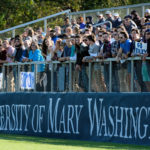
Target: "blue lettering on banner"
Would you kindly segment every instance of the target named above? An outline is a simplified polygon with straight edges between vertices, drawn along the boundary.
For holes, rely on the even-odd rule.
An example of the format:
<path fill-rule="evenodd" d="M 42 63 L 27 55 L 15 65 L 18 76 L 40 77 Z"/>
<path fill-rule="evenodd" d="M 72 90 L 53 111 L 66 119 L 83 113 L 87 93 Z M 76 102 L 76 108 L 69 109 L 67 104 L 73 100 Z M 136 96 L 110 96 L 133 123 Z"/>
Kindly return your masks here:
<path fill-rule="evenodd" d="M 141 54 L 142 55 L 147 53 L 147 43 L 139 42 L 135 42 L 135 49 L 133 53 L 136 54 Z"/>
<path fill-rule="evenodd" d="M 3 80 L 3 73 L 0 73 L 0 89 L 2 89 L 2 86 L 3 82 L 2 84 Z"/>
<path fill-rule="evenodd" d="M 113 142 L 130 144 L 145 145 L 150 145 L 150 105 L 149 101 L 150 93 L 56 93 L 6 93 L 8 94 L 2 93 L 0 95 L 0 133 L 6 133 L 21 134 L 37 136 L 42 136 L 54 138 L 72 139 L 83 140 Z M 23 75 L 26 76 L 27 74 Z"/>
<path fill-rule="evenodd" d="M 21 72 L 21 89 L 34 89 L 34 73 L 32 72 Z"/>

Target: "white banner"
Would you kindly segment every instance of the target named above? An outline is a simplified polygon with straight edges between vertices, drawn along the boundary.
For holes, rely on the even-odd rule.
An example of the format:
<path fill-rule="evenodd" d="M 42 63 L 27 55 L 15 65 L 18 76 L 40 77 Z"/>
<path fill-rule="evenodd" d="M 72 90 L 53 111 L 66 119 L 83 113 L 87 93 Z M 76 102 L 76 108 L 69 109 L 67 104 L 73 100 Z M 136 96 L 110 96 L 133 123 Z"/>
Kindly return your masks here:
<path fill-rule="evenodd" d="M 0 89 L 2 89 L 3 76 L 2 72 L 1 74 L 0 72 Z"/>
<path fill-rule="evenodd" d="M 147 43 L 139 42 L 135 42 L 135 49 L 134 54 L 146 54 L 147 52 Z"/>
<path fill-rule="evenodd" d="M 34 76 L 34 72 L 21 72 L 21 89 L 26 89 L 31 90 L 29 89 L 34 89 L 34 80 L 35 80 Z"/>

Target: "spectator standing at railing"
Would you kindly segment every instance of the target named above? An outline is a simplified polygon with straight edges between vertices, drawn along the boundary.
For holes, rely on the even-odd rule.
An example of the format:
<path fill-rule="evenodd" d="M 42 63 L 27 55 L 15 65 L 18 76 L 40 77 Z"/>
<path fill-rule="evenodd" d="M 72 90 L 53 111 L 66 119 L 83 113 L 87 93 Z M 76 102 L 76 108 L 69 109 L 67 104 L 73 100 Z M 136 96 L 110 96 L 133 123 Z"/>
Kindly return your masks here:
<path fill-rule="evenodd" d="M 112 92 L 120 92 L 120 71 L 119 73 L 120 69 L 120 64 L 116 62 L 113 61 L 112 64 Z M 115 41 L 111 43 L 111 50 L 112 56 L 114 59 L 117 55 L 120 48 L 120 45 L 119 36 L 117 32 L 117 30 L 116 28 L 113 32 L 113 37 Z"/>
<path fill-rule="evenodd" d="M 135 60 L 134 62 L 134 66 L 135 74 L 134 76 L 138 83 L 140 87 L 141 92 L 146 92 L 148 91 L 146 85 L 143 81 L 142 74 L 142 61 L 140 60 Z M 132 41 L 130 50 L 131 56 L 140 56 L 143 54 L 137 54 L 135 53 L 136 47 L 136 42 L 142 42 L 140 37 L 140 33 L 138 29 L 132 29 L 131 35 L 132 37 Z M 136 81 L 134 85 L 134 89 L 138 90 L 138 85 L 137 87 Z"/>
<path fill-rule="evenodd" d="M 104 32 L 103 35 L 103 44 L 102 46 L 98 57 L 101 59 L 111 58 L 112 57 L 111 50 L 111 34 L 108 32 Z M 105 63 L 104 61 L 104 78 L 106 86 L 107 92 L 109 91 L 109 63 L 107 62 Z"/>
<path fill-rule="evenodd" d="M 106 20 L 105 19 L 103 15 L 104 14 L 97 13 L 96 16 L 97 14 L 98 22 L 96 24 L 102 23 Z"/>
<path fill-rule="evenodd" d="M 4 50 L 6 50 L 6 54 L 7 58 L 6 56 L 6 62 L 11 63 L 13 62 L 15 48 L 10 45 L 8 40 L 4 40 L 3 43 Z M 9 91 L 14 91 L 13 86 L 13 74 L 12 69 L 13 68 L 7 67 L 6 76 L 5 80 L 6 78 L 6 89 Z"/>
<path fill-rule="evenodd" d="M 17 62 L 22 62 L 22 58 L 24 47 L 23 42 L 21 38 L 22 37 L 16 37 L 15 40 L 15 48 L 14 61 Z"/>
<path fill-rule="evenodd" d="M 67 27 L 66 30 L 66 32 L 65 32 L 67 36 L 72 36 L 73 35 L 72 30 L 72 28 L 71 27 Z"/>
<path fill-rule="evenodd" d="M 142 67 L 143 67 L 142 69 L 143 79 L 143 80 L 146 84 L 149 92 L 150 90 L 150 63 L 148 59 L 146 62 L 146 57 L 150 57 L 150 28 L 145 31 L 145 35 L 144 40 L 145 38 L 144 42 L 147 43 L 147 54 L 144 54 L 143 57 L 143 61 L 145 62 Z M 145 74 L 144 72 L 145 70 Z"/>
<path fill-rule="evenodd" d="M 80 29 L 85 29 L 86 25 L 85 25 L 83 17 L 82 18 L 81 16 L 77 18 L 77 22 L 80 26 Z"/>
<path fill-rule="evenodd" d="M 141 27 L 141 19 L 137 11 L 133 10 L 132 12 L 131 10 L 131 15 L 132 19 L 136 24 L 139 30 L 140 28 L 141 30 L 142 25 Z"/>
<path fill-rule="evenodd" d="M 63 61 L 61 62 L 66 61 L 70 60 L 70 58 L 73 53 L 75 49 L 76 48 L 72 45 L 71 38 L 72 37 L 66 37 L 65 39 L 66 43 L 66 47 L 65 45 L 64 50 L 61 58 L 59 58 L 59 61 Z M 65 66 L 64 64 L 65 74 L 65 86 L 64 86 L 66 91 L 68 91 L 69 87 L 69 66 L 67 63 Z"/>
<path fill-rule="evenodd" d="M 38 27 L 37 29 L 37 33 L 40 35 L 44 36 L 45 38 L 46 34 L 45 31 L 44 33 L 42 27 Z"/>
<path fill-rule="evenodd" d="M 54 28 L 55 32 L 55 36 L 59 37 L 61 34 L 61 27 L 59 26 L 55 26 L 55 30 Z"/>
<path fill-rule="evenodd" d="M 66 28 L 71 26 L 70 22 L 68 17 L 67 16 L 64 20 L 64 24 L 61 28 L 61 32 L 63 35 L 66 31 Z"/>
<path fill-rule="evenodd" d="M 40 50 L 37 42 L 33 41 L 32 41 L 31 45 L 31 49 L 29 53 L 29 58 L 25 60 L 29 62 L 36 61 L 40 61 L 44 62 L 45 61 L 43 55 L 42 57 L 42 53 L 41 50 Z M 40 81 L 42 78 L 44 70 L 45 72 L 45 67 L 44 63 L 42 64 L 37 65 L 37 82 L 38 80 L 36 87 L 37 91 L 41 91 L 43 90 L 43 86 Z M 35 69 L 33 65 L 32 66 L 32 71 L 34 71 L 34 69 Z"/>
<path fill-rule="evenodd" d="M 52 40 L 54 43 L 55 44 L 56 44 L 56 40 L 57 41 L 59 37 L 57 36 L 56 35 L 56 31 L 54 30 L 50 30 L 50 36 Z"/>
<path fill-rule="evenodd" d="M 4 49 L 2 44 L 0 44 L 0 72 L 1 74 L 2 70 L 3 63 L 6 63 L 6 50 Z"/>
<path fill-rule="evenodd" d="M 114 15 L 113 13 L 114 19 L 112 23 L 112 27 L 115 28 L 116 28 L 122 24 L 122 22 L 121 18 L 118 13 L 114 13 Z"/>
<path fill-rule="evenodd" d="M 88 25 L 93 25 L 93 17 L 91 16 L 87 16 L 86 19 L 86 27 L 90 26 Z"/>
<path fill-rule="evenodd" d="M 88 92 L 89 79 L 88 78 L 87 72 L 86 72 L 88 64 L 85 62 L 83 62 L 83 58 L 86 56 L 89 56 L 88 48 L 89 50 L 89 48 L 87 44 L 85 43 L 87 43 L 87 39 L 85 35 L 82 39 L 81 35 L 77 36 L 76 37 L 76 43 L 75 48 L 77 53 L 76 66 L 76 71 L 79 71 L 79 76 L 78 83 L 79 87 L 83 88 L 84 93 L 85 92 Z"/>
<path fill-rule="evenodd" d="M 17 62 L 22 62 L 22 57 L 24 49 L 23 44 L 22 38 L 21 37 L 17 35 L 15 38 L 15 51 L 13 55 L 14 55 L 14 61 Z M 15 91 L 17 91 L 18 83 L 17 85 L 18 74 L 17 70 L 17 66 L 13 66 L 13 73 L 14 77 Z"/>
<path fill-rule="evenodd" d="M 120 47 L 119 51 L 117 55 L 117 61 L 119 61 L 120 60 L 122 65 L 120 66 L 122 66 L 121 71 L 122 71 L 121 75 L 122 79 L 119 80 L 122 81 L 124 84 L 123 89 L 122 88 L 121 91 L 123 90 L 124 93 L 125 92 L 130 91 L 130 86 L 131 70 L 131 63 L 124 60 L 123 62 L 121 59 L 127 59 L 130 53 L 131 40 L 129 39 L 129 35 L 125 32 L 120 32 L 119 37 L 120 43 Z M 126 84 L 127 82 L 128 86 Z"/>
<path fill-rule="evenodd" d="M 110 11 L 106 11 L 105 13 L 106 17 L 106 20 L 104 21 L 109 21 L 113 24 L 114 19 L 111 12 Z M 108 23 L 106 25 L 108 30 L 109 28 L 110 30 L 110 24 Z"/>
<path fill-rule="evenodd" d="M 124 17 L 124 19 L 123 23 L 127 32 L 129 35 L 130 38 L 131 36 L 131 32 L 133 28 L 137 28 L 137 26 L 133 20 L 132 22 L 132 19 L 130 15 L 128 15 Z"/>
<path fill-rule="evenodd" d="M 150 19 L 150 9 L 146 9 L 145 12 L 144 16 L 145 18 L 145 22 L 149 21 Z"/>

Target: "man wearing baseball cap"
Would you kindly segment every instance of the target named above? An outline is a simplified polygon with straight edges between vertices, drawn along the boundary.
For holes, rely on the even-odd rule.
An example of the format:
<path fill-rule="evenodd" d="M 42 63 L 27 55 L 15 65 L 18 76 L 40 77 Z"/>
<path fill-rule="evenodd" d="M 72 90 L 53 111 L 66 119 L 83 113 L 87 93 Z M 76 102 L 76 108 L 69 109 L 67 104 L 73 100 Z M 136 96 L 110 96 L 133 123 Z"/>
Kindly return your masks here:
<path fill-rule="evenodd" d="M 110 11 L 106 11 L 105 14 L 106 16 L 106 20 L 104 21 L 110 21 L 113 25 L 113 22 L 114 20 Z M 108 28 L 110 28 L 110 24 L 106 24 Z"/>
<path fill-rule="evenodd" d="M 114 20 L 112 26 L 113 24 L 113 28 L 117 28 L 120 24 L 121 26 L 122 21 L 118 13 L 114 13 L 113 16 L 114 16 Z"/>

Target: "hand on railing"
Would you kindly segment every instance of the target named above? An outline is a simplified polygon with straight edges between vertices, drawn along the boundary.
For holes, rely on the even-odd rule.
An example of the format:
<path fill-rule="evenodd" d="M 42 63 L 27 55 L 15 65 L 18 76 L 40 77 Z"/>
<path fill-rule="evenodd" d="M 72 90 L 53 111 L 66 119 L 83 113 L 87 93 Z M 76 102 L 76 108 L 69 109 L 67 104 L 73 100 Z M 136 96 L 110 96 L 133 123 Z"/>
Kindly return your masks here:
<path fill-rule="evenodd" d="M 81 71 L 81 66 L 80 65 L 76 65 L 76 71 Z"/>

